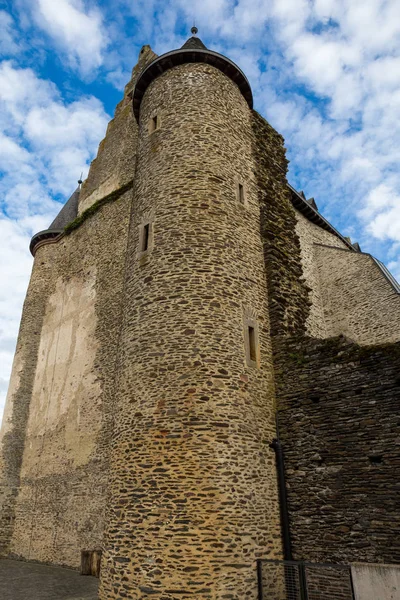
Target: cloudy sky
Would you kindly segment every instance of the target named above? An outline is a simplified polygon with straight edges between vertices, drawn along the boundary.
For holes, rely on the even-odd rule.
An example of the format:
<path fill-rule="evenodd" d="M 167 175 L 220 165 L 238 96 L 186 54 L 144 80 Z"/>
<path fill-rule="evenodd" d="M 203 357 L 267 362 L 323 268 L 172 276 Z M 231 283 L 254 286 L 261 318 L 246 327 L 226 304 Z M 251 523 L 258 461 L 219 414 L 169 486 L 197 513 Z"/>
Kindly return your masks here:
<path fill-rule="evenodd" d="M 0 3 L 0 415 L 6 392 L 21 312 L 32 263 L 27 247 L 32 234 L 47 227 L 73 190 L 81 172 L 86 173 L 142 45 L 149 43 L 157 54 L 182 46 L 195 19 L 201 38 L 207 46 L 232 58 L 248 75 L 255 97 L 255 106 L 285 138 L 290 161 L 289 182 L 308 196 L 314 196 L 321 211 L 342 233 L 385 262 L 399 280 L 400 271 L 400 0 L 15 0 Z"/>

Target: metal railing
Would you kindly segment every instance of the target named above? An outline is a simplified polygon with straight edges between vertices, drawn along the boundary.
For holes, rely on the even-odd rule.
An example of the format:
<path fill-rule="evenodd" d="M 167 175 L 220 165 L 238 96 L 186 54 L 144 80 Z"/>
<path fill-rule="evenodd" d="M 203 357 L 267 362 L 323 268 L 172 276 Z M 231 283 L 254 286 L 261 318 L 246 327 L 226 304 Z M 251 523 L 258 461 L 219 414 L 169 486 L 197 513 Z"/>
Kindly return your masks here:
<path fill-rule="evenodd" d="M 316 563 L 309 563 L 301 561 L 260 560 L 257 563 L 258 585 L 258 600 L 354 600 L 354 593 L 350 566 L 345 565 Z"/>

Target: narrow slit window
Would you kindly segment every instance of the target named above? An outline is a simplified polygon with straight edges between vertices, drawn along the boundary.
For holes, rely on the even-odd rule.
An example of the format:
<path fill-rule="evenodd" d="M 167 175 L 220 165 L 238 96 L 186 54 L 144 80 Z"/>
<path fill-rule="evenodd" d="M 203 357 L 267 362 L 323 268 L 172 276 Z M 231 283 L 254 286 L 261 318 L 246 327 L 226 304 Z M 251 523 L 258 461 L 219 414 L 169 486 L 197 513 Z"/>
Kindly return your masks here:
<path fill-rule="evenodd" d="M 149 244 L 149 243 L 150 224 L 148 223 L 144 225 L 143 229 L 142 246 L 141 251 L 144 252 L 148 250 Z"/>
<path fill-rule="evenodd" d="M 152 117 L 149 122 L 149 133 L 151 133 L 158 129 L 159 127 L 160 122 L 159 121 L 159 117 L 160 116 L 156 115 Z"/>
<path fill-rule="evenodd" d="M 249 350 L 250 361 L 255 361 L 257 360 L 256 351 L 256 338 L 255 331 L 254 327 L 250 326 L 248 326 L 248 330 Z"/>
<path fill-rule="evenodd" d="M 242 204 L 244 204 L 244 188 L 243 184 L 239 183 L 238 186 L 238 194 L 239 202 Z"/>

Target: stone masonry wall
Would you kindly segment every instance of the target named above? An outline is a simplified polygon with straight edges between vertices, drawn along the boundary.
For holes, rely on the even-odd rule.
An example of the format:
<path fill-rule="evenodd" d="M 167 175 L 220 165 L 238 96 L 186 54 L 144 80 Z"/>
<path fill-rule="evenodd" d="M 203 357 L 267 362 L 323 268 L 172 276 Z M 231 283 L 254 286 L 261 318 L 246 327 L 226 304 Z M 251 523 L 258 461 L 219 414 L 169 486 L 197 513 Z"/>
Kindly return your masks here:
<path fill-rule="evenodd" d="M 97 157 L 92 161 L 87 179 L 83 183 L 80 195 L 79 206 L 79 214 L 104 197 L 122 187 L 134 178 L 136 165 L 137 124 L 133 114 L 131 100 L 133 88 L 140 73 L 156 56 L 149 46 L 144 46 L 139 55 L 139 60 L 132 72 L 132 78 L 125 88 L 124 97 L 121 102 L 117 105 L 114 117 L 108 124 L 106 135 L 99 145 Z"/>
<path fill-rule="evenodd" d="M 315 261 L 319 277 L 323 303 L 326 327 L 330 336 L 342 334 L 360 344 L 376 344 L 400 341 L 400 295 L 393 287 L 370 255 L 331 247 L 319 244 L 314 247 Z"/>
<path fill-rule="evenodd" d="M 116 355 L 125 252 L 132 183 L 136 164 L 137 125 L 132 112 L 131 95 L 138 76 L 155 56 L 149 46 L 144 46 L 121 101 L 81 190 L 79 214 L 114 191 L 115 199 L 60 242 L 38 248 L 22 318 L 20 332 L 1 435 L 0 470 L 0 497 L 1 515 L 0 552 L 38 560 L 78 566 L 81 547 L 99 545 L 102 540 L 103 519 L 107 479 L 107 460 L 112 419 L 111 403 Z M 121 196 L 118 191 L 129 190 Z"/>
<path fill-rule="evenodd" d="M 15 511 L 15 504 L 20 482 L 20 469 L 22 460 L 31 393 L 34 379 L 40 340 L 40 331 L 42 326 L 46 304 L 47 290 L 51 276 L 51 263 L 35 261 L 27 294 L 24 304 L 16 350 L 0 435 L 0 556 L 7 555 L 14 527 Z"/>
<path fill-rule="evenodd" d="M 281 356 L 285 357 L 277 366 L 277 394 L 280 434 L 284 452 L 294 558 L 320 562 L 341 562 L 400 563 L 399 543 L 400 523 L 398 508 L 398 482 L 400 478 L 400 461 L 398 412 L 400 401 L 400 343 L 366 347 L 357 346 L 339 337 L 327 340 L 303 339 L 282 341 Z"/>
<path fill-rule="evenodd" d="M 106 135 L 99 146 L 97 157 L 92 161 L 88 176 L 82 186 L 79 203 L 79 214 L 104 197 L 118 189 L 133 179 L 135 168 L 137 129 L 136 122 L 132 112 L 132 108 L 128 103 L 108 125 Z"/>
<path fill-rule="evenodd" d="M 77 229 L 57 243 L 41 246 L 36 252 L 34 268 L 23 315 L 18 356 L 24 360 L 24 342 L 31 351 L 37 345 L 36 353 L 30 357 L 31 363 L 22 372 L 26 382 L 22 390 L 19 384 L 10 409 L 12 422 L 22 429 L 21 412 L 26 410 L 25 447 L 22 434 L 12 439 L 24 448 L 19 480 L 20 487 L 15 506 L 15 519 L 9 551 L 12 555 L 26 559 L 78 567 L 81 549 L 98 547 L 102 542 L 108 478 L 109 443 L 112 436 L 114 384 L 121 317 L 126 244 L 132 189 L 113 202 L 104 206 Z M 42 310 L 37 320 L 31 311 L 36 305 Z M 16 479 L 18 470 L 15 464 L 13 472 Z M 6 447 L 5 456 L 10 456 Z"/>
<path fill-rule="evenodd" d="M 343 249 L 347 249 L 346 244 L 335 235 L 323 229 L 310 221 L 298 211 L 296 209 L 296 230 L 299 237 L 301 249 L 301 264 L 305 279 L 310 290 L 310 298 L 311 302 L 310 311 L 307 320 L 307 334 L 313 337 L 323 338 L 345 332 L 333 332 L 329 323 L 327 325 L 324 304 L 324 298 L 323 294 L 325 285 L 328 285 L 330 275 L 328 270 L 336 268 L 332 262 L 328 267 L 327 277 L 321 278 L 319 273 L 317 252 L 319 247 L 315 244 L 323 244 Z M 351 250 L 345 255 L 349 257 Z"/>
<path fill-rule="evenodd" d="M 258 114 L 253 110 L 254 151 L 260 208 L 260 229 L 262 237 L 269 292 L 269 310 L 272 336 L 286 336 L 305 331 L 305 324 L 310 311 L 309 288 L 304 278 L 301 260 L 301 251 L 299 235 L 296 231 L 296 213 L 290 201 L 290 194 L 287 184 L 286 175 L 288 162 L 285 156 L 284 139 Z"/>
<path fill-rule="evenodd" d="M 113 441 L 111 495 L 100 589 L 100 599 L 155 597 L 170 600 L 177 598 L 248 599 L 257 597 L 256 557 L 261 556 L 281 557 L 281 548 L 275 458 L 268 444 L 275 434 L 274 399 L 266 278 L 260 234 L 260 216 L 253 153 L 252 115 L 237 86 L 217 69 L 203 64 L 186 64 L 167 71 L 150 84 L 142 101 L 132 229 L 130 233 L 126 304 L 117 395 L 116 429 Z M 258 367 L 246 364 L 244 321 L 250 317 L 259 327 Z M 141 225 L 151 222 L 150 250 L 140 253 Z M 160 117 L 161 127 L 149 135 L 147 122 L 156 115 Z M 238 201 L 238 182 L 244 182 L 245 204 Z"/>

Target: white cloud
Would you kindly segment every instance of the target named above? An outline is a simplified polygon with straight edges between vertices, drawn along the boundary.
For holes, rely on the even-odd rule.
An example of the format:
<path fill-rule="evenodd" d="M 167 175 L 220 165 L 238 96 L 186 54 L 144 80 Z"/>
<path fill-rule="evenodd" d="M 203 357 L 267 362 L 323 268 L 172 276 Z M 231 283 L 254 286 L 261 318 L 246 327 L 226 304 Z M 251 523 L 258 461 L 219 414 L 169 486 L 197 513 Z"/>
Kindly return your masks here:
<path fill-rule="evenodd" d="M 118 68 L 113 71 L 110 71 L 107 75 L 107 80 L 117 89 L 123 92 L 126 84 L 130 81 L 131 77 L 131 72 L 123 70 L 122 68 Z"/>
<path fill-rule="evenodd" d="M 274 25 L 271 30 L 282 57 L 279 63 L 279 82 L 262 75 L 257 96 L 263 101 L 262 111 L 287 138 L 292 173 L 302 172 L 302 185 L 319 200 L 321 195 L 327 211 L 357 225 L 358 235 L 362 238 L 372 237 L 381 242 L 399 239 L 400 225 L 399 199 L 395 192 L 400 186 L 400 149 L 398 145 L 400 133 L 400 4 L 395 0 L 362 0 L 317 0 L 312 3 L 301 3 L 299 10 L 293 10 L 293 0 L 275 0 L 271 5 Z M 303 87 L 309 97 L 299 98 L 298 85 Z M 273 93 L 266 89 L 266 84 L 273 89 Z"/>
<path fill-rule="evenodd" d="M 400 195 L 386 183 L 382 183 L 372 190 L 368 196 L 364 207 L 360 212 L 361 218 L 365 219 L 367 223 L 367 229 L 372 235 L 378 238 L 395 240 L 400 242 Z"/>
<path fill-rule="evenodd" d="M 59 98 L 59 93 L 55 85 L 51 82 L 38 78 L 32 69 L 20 69 L 15 67 L 12 61 L 3 61 L 0 65 L 0 100 L 7 112 L 7 116 L 11 116 L 13 120 L 8 126 L 18 125 L 24 120 L 26 110 L 33 106 L 46 106 L 49 101 Z"/>
<path fill-rule="evenodd" d="M 58 89 L 48 81 L 38 78 L 31 69 L 19 69 L 10 62 L 0 63 L 0 107 L 3 118 L 3 137 L 8 149 L 0 153 L 0 169 L 7 172 L 10 179 L 17 178 L 20 184 L 21 168 L 26 176 L 30 174 L 49 185 L 54 192 L 68 193 L 74 180 L 76 180 L 102 137 L 108 118 L 100 101 L 93 97 L 81 97 L 77 101 L 67 104 L 62 101 Z"/>
<path fill-rule="evenodd" d="M 400 3 L 396 0 L 238 0 L 172 0 L 167 3 L 160 0 L 118 0 L 101 3 L 105 17 L 86 0 L 34 0 L 30 5 L 36 24 L 50 36 L 56 48 L 66 55 L 70 65 L 86 76 L 101 65 L 108 71 L 104 77 L 119 89 L 123 88 L 136 57 L 136 47 L 150 42 L 158 53 L 180 46 L 187 37 L 194 18 L 199 28 L 199 35 L 210 47 L 229 56 L 244 70 L 252 85 L 257 109 L 285 136 L 290 162 L 289 178 L 309 195 L 313 195 L 322 211 L 338 227 L 360 241 L 363 249 L 388 258 L 395 275 L 400 275 L 400 210 L 399 205 L 400 169 Z M 31 69 L 21 70 L 9 62 L 0 66 L 0 164 L 6 174 L 6 184 L 0 183 L 4 205 L 18 243 L 27 243 L 31 227 L 37 230 L 38 221 L 25 223 L 23 219 L 40 219 L 54 214 L 55 206 L 52 193 L 67 193 L 102 136 L 105 120 L 101 104 L 93 98 L 77 98 L 75 102 L 66 105 L 53 83 L 38 78 Z M 4 17 L 7 44 L 16 44 L 12 21 Z M 187 35 L 179 33 L 186 19 Z M 132 22 L 136 34 L 130 39 Z"/>
<path fill-rule="evenodd" d="M 1 33 L 0 40 L 0 53 L 3 57 L 16 55 L 22 50 L 21 45 L 16 39 L 16 34 L 13 20 L 11 16 L 6 12 L 4 10 L 0 10 L 0 29 Z"/>
<path fill-rule="evenodd" d="M 46 228 L 63 205 L 54 200 L 54 195 L 70 195 L 76 185 L 76 180 L 88 164 L 104 134 L 108 118 L 100 101 L 92 97 L 85 97 L 68 104 L 63 101 L 57 88 L 51 83 L 38 77 L 32 69 L 19 69 L 10 62 L 2 62 L 0 66 L 0 169 L 2 176 L 0 183 L 0 194 L 2 213 L 0 217 L 0 281 L 8 283 L 0 288 L 0 416 L 5 395 L 1 382 L 8 379 L 11 367 L 14 346 L 18 330 L 21 310 L 32 262 L 28 247 L 31 236 L 36 232 Z"/>
<path fill-rule="evenodd" d="M 89 75 L 92 70 L 97 68 L 103 63 L 103 55 L 109 41 L 103 22 L 102 14 L 99 9 L 93 8 L 86 10 L 84 3 L 80 0 L 35 0 L 32 6 L 33 15 L 37 25 L 46 31 L 60 49 L 65 52 L 72 67 L 78 69 L 85 76 Z"/>
<path fill-rule="evenodd" d="M 0 287 L 0 416 L 3 411 L 7 387 L 4 383 L 8 381 L 11 370 L 13 356 L 19 324 L 21 309 L 31 268 L 32 261 L 28 251 L 29 239 L 29 234 L 25 228 L 14 221 L 4 218 L 0 218 L 0 250 L 2 257 L 0 265 L 0 276 L 3 283 Z"/>

